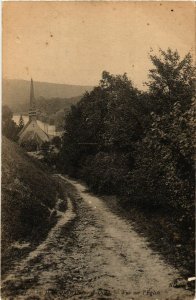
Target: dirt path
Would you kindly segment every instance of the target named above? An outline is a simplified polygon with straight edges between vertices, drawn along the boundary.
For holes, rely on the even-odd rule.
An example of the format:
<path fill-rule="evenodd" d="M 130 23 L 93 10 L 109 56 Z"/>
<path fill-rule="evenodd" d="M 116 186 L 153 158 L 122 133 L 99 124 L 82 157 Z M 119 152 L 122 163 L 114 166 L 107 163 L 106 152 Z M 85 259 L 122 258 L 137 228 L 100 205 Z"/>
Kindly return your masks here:
<path fill-rule="evenodd" d="M 193 299 L 193 295 L 188 290 L 171 287 L 173 283 L 179 276 L 178 272 L 164 263 L 157 254 L 151 251 L 144 237 L 140 236 L 134 231 L 129 223 L 111 212 L 100 198 L 94 196 L 85 191 L 85 187 L 77 182 L 66 179 L 58 174 L 64 180 L 68 191 L 68 210 L 63 214 L 54 228 L 52 229 L 47 238 L 36 250 L 31 252 L 27 258 L 19 262 L 2 283 L 3 299 L 96 299 L 109 299 L 113 300 L 124 299 L 148 299 L 177 300 Z"/>

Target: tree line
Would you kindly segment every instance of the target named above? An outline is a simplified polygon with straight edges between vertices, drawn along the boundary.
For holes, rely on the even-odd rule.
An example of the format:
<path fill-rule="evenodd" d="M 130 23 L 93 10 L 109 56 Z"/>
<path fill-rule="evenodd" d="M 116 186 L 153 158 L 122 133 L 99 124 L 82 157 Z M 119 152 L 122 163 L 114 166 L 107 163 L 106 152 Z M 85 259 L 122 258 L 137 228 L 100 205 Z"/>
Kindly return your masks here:
<path fill-rule="evenodd" d="M 59 155 L 58 164 L 63 171 L 71 176 L 85 180 L 93 191 L 100 194 L 117 194 L 126 207 L 136 206 L 144 208 L 169 210 L 179 215 L 182 224 L 193 225 L 194 213 L 194 109 L 195 98 L 194 91 L 195 70 L 190 53 L 181 58 L 177 50 L 168 49 L 164 51 L 160 49 L 158 56 L 151 52 L 150 57 L 153 67 L 149 70 L 147 86 L 147 91 L 142 91 L 135 87 L 126 74 L 114 75 L 104 70 L 99 84 L 90 92 L 86 92 L 82 98 L 77 104 L 72 106 L 70 112 L 66 118 L 63 142 Z"/>

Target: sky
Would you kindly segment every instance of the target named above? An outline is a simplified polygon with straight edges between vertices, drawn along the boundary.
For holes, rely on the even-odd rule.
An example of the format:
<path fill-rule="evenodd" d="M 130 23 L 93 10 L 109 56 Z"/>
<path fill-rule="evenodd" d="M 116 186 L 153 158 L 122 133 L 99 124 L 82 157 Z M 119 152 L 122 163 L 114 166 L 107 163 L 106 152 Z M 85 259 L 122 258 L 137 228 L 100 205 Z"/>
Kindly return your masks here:
<path fill-rule="evenodd" d="M 122 74 L 126 72 L 137 88 L 143 88 L 143 82 L 147 80 L 148 71 L 152 66 L 149 59 L 150 48 L 157 54 L 159 48 L 165 49 L 169 47 L 178 50 L 182 57 L 189 51 L 194 54 L 195 41 L 194 2 L 160 2 L 3 2 L 3 77 L 7 78 L 28 80 L 32 77 L 36 81 L 83 85 L 98 85 L 103 69 L 114 74 Z"/>

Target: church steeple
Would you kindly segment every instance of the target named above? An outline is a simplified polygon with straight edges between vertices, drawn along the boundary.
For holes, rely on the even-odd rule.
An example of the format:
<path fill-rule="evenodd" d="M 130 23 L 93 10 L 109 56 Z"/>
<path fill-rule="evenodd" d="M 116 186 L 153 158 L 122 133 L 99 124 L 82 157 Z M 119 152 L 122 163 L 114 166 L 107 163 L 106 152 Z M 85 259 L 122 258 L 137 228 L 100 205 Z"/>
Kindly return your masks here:
<path fill-rule="evenodd" d="M 36 110 L 36 106 L 34 94 L 34 89 L 33 80 L 31 77 L 30 90 L 30 101 L 29 114 L 29 118 L 30 122 L 32 120 L 36 120 L 36 114 L 37 116 Z"/>
<path fill-rule="evenodd" d="M 30 104 L 29 111 L 29 120 L 28 122 L 19 133 L 19 144 L 24 146 L 29 151 L 35 151 L 36 149 L 40 149 L 40 148 L 44 142 L 49 142 L 49 135 L 40 128 L 37 121 L 36 102 L 34 94 L 34 90 L 33 81 L 31 78 L 30 87 L 30 101 L 29 106 Z"/>
<path fill-rule="evenodd" d="M 34 92 L 33 79 L 31 78 L 30 93 L 30 107 L 35 106 L 33 105 L 34 103 L 34 98 L 35 100 L 34 96 Z"/>

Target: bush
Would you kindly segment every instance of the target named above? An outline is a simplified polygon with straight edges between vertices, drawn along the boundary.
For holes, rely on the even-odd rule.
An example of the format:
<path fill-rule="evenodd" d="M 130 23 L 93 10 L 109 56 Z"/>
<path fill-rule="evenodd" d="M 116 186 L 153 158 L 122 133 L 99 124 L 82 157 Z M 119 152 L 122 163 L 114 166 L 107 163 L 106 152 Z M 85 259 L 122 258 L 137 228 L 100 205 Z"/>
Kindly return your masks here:
<path fill-rule="evenodd" d="M 100 152 L 95 156 L 90 156 L 86 158 L 84 164 L 81 164 L 81 170 L 80 176 L 88 183 L 92 190 L 99 193 L 112 194 L 117 194 L 121 193 L 124 189 L 124 178 L 128 171 L 128 159 L 127 155 L 115 153 L 110 153 Z"/>

